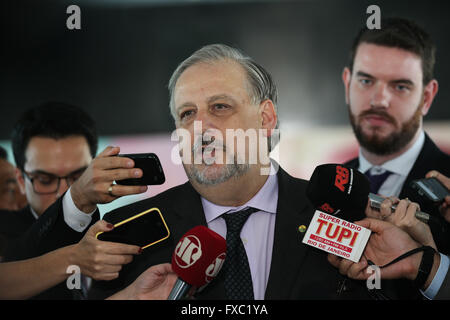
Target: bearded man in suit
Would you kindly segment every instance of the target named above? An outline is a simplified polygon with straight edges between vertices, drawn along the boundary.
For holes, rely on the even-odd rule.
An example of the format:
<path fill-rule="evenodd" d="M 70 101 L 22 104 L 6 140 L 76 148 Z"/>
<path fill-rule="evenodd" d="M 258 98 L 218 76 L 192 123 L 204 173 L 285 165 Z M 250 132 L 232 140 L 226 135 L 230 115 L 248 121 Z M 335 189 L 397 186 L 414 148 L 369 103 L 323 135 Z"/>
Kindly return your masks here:
<path fill-rule="evenodd" d="M 419 204 L 422 211 L 433 215 L 439 223 L 430 222 L 430 227 L 439 250 L 447 254 L 450 252 L 450 232 L 448 224 L 442 217 L 439 211 L 439 205 L 418 194 L 411 185 L 412 180 L 425 178 L 432 170 L 438 171 L 446 176 L 450 176 L 450 156 L 439 149 L 423 129 L 423 118 L 427 114 L 438 91 L 438 82 L 433 75 L 435 60 L 435 46 L 428 33 L 414 22 L 400 18 L 384 19 L 381 30 L 361 29 L 354 41 L 350 56 L 350 62 L 343 72 L 342 77 L 345 88 L 345 94 L 351 125 L 360 146 L 358 157 L 347 162 L 346 165 L 354 167 L 367 175 L 371 181 L 371 191 L 387 197 L 406 198 Z"/>

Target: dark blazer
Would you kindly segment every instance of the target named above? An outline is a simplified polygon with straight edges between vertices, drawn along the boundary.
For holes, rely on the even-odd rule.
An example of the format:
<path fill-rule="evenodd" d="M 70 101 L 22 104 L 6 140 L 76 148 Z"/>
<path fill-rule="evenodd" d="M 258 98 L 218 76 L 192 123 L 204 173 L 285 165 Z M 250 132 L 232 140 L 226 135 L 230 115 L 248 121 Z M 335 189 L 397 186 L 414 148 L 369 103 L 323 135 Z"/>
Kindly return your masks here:
<path fill-rule="evenodd" d="M 307 181 L 293 178 L 280 168 L 278 174 L 279 194 L 276 217 L 273 250 L 270 274 L 265 295 L 265 299 L 342 299 L 349 298 L 370 299 L 366 293 L 365 284 L 353 287 L 353 291 L 340 290 L 343 278 L 335 268 L 328 263 L 326 253 L 301 243 L 304 234 L 297 231 L 300 225 L 308 226 L 315 211 L 305 195 Z M 134 258 L 133 262 L 123 268 L 118 279 L 109 282 L 101 281 L 94 281 L 89 297 L 95 299 L 103 299 L 132 283 L 140 274 L 152 265 L 163 263 L 170 263 L 175 246 L 183 234 L 196 225 L 207 225 L 203 211 L 200 196 L 193 188 L 189 182 L 168 190 L 156 196 L 112 211 L 104 216 L 105 220 L 114 223 L 151 207 L 158 207 L 163 214 L 172 234 L 167 240 L 152 247 L 145 249 L 141 255 Z M 201 292 L 196 294 L 197 299 L 226 299 L 221 274 Z"/>
<path fill-rule="evenodd" d="M 22 209 L 18 211 L 14 211 L 0 210 L 0 234 L 4 236 L 6 240 L 17 237 L 24 233 L 36 220 L 32 214 L 29 206 L 27 206 Z M 1 251 L 0 256 L 4 253 Z"/>
<path fill-rule="evenodd" d="M 37 221 L 32 215 L 29 206 L 18 212 L 0 212 L 0 218 L 1 232 L 10 230 L 7 236 L 7 244 L 4 256 L 4 261 L 13 261 L 26 259 L 36 257 L 65 246 L 71 245 L 80 241 L 89 227 L 83 232 L 76 232 L 65 223 L 63 215 L 62 204 L 62 196 L 42 214 Z M 32 298 L 35 299 L 70 299 L 79 298 L 80 292 L 67 289 L 65 281 L 64 282 Z M 98 209 L 92 219 L 91 225 L 100 219 Z"/>
<path fill-rule="evenodd" d="M 439 212 L 438 207 L 430 201 L 424 197 L 419 195 L 411 186 L 411 182 L 416 179 L 420 179 L 425 178 L 425 174 L 432 170 L 437 170 L 448 177 L 450 177 L 450 156 L 441 151 L 429 137 L 426 133 L 425 136 L 425 141 L 421 151 L 406 179 L 399 196 L 400 199 L 409 198 L 411 201 L 419 203 L 422 211 L 434 216 L 439 223 L 430 223 L 430 228 L 437 245 L 440 252 L 447 254 L 450 254 L 450 225 L 444 220 Z M 360 167 L 358 157 L 345 163 L 345 165 L 356 168 Z"/>

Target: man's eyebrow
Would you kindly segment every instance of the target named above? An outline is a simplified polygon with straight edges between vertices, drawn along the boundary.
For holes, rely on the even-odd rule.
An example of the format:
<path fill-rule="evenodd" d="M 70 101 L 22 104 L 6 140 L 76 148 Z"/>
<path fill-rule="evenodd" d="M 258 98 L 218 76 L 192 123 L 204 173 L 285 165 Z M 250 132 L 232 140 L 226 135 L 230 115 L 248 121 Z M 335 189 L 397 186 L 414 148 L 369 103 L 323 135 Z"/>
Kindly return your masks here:
<path fill-rule="evenodd" d="M 181 106 L 176 107 L 176 112 L 177 112 L 181 109 L 187 107 L 195 107 L 195 104 L 191 102 L 186 102 L 180 105 Z"/>
<path fill-rule="evenodd" d="M 218 100 L 225 100 L 229 101 L 233 103 L 236 103 L 236 100 L 229 95 L 225 94 L 219 94 L 210 97 L 205 101 L 209 104 L 214 102 Z M 187 107 L 195 107 L 196 105 L 195 103 L 191 102 L 186 102 L 182 104 L 176 108 L 177 113 L 180 109 Z"/>
<path fill-rule="evenodd" d="M 396 84 L 407 84 L 413 86 L 414 86 L 414 82 L 409 79 L 405 79 L 401 78 L 399 79 L 398 79 L 390 81 L 391 83 Z M 362 77 L 373 79 L 375 78 L 375 77 L 369 74 L 362 71 L 358 71 L 356 74 L 357 76 Z"/>
<path fill-rule="evenodd" d="M 391 81 L 391 83 L 396 84 L 407 84 L 411 86 L 414 86 L 415 85 L 414 82 L 408 79 L 397 79 L 399 80 L 395 80 Z"/>
<path fill-rule="evenodd" d="M 37 169 L 39 170 L 35 170 L 29 173 L 33 174 L 42 174 L 54 176 L 58 177 L 58 175 L 43 170 Z M 87 169 L 87 166 L 84 166 L 74 170 L 67 175 L 69 175 L 81 172 L 82 171 Z"/>
<path fill-rule="evenodd" d="M 218 94 L 220 95 L 215 95 L 208 98 L 207 101 L 209 103 L 216 102 L 214 101 L 221 100 L 227 100 L 234 103 L 236 102 L 236 100 L 230 96 L 226 94 Z"/>
<path fill-rule="evenodd" d="M 375 77 L 371 75 L 362 71 L 358 71 L 356 74 L 357 76 L 370 78 L 374 78 Z"/>

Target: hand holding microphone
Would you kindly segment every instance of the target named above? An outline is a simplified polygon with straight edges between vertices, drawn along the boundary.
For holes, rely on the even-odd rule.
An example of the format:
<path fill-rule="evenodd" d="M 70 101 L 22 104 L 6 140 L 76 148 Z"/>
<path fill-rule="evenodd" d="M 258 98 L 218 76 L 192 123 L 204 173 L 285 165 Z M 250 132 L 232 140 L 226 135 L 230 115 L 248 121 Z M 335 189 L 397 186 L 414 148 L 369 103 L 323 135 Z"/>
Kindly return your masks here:
<path fill-rule="evenodd" d="M 367 272 L 368 265 L 368 259 L 378 266 L 386 265 L 386 264 L 407 252 L 419 248 L 420 244 L 415 241 L 405 232 L 392 224 L 378 219 L 367 218 L 356 223 L 371 230 L 372 235 L 365 249 L 363 257 L 359 263 L 354 263 L 348 260 L 342 259 L 332 255 L 328 255 L 328 261 L 334 266 L 339 269 L 340 273 L 356 280 L 367 280 L 374 272 Z M 380 269 L 380 275 L 382 279 L 394 279 L 405 278 L 413 281 L 417 278 L 423 253 L 415 253 L 386 267 Z M 429 274 L 421 289 L 427 288 L 436 273 L 439 262 L 439 254 L 433 254 L 433 264 Z"/>
<path fill-rule="evenodd" d="M 390 204 L 389 202 L 397 202 L 392 200 L 387 200 L 377 195 L 370 193 L 369 181 L 366 176 L 355 169 L 346 167 L 339 164 L 326 164 L 317 166 L 311 177 L 307 190 L 307 195 L 310 201 L 319 209 L 330 214 L 336 215 L 350 221 L 361 220 L 367 216 L 382 219 L 392 215 L 391 222 L 408 229 L 414 236 L 419 236 L 422 228 L 429 228 L 418 222 L 436 222 L 435 218 L 425 213 L 418 211 L 419 206 L 407 201 L 400 201 L 401 207 L 398 211 L 395 203 Z M 422 240 L 429 244 L 429 240 L 420 239 Z"/>
<path fill-rule="evenodd" d="M 215 232 L 204 226 L 197 226 L 188 231 L 179 241 L 173 254 L 172 261 L 172 265 L 168 264 L 163 264 L 152 266 L 140 275 L 130 286 L 108 298 L 113 300 L 120 299 L 139 300 L 143 299 L 150 300 L 180 300 L 186 298 L 193 290 L 204 286 L 213 280 L 219 272 L 225 260 L 226 254 L 226 243 L 225 239 Z"/>
<path fill-rule="evenodd" d="M 176 274 L 174 273 L 170 264 L 166 263 L 152 266 L 142 273 L 131 285 L 119 292 L 108 298 L 108 300 L 166 300 L 177 278 Z"/>
<path fill-rule="evenodd" d="M 189 295 L 189 291 L 193 288 L 201 288 L 213 280 L 219 272 L 225 260 L 226 254 L 226 241 L 222 236 L 204 226 L 197 226 L 190 230 L 181 238 L 176 247 L 172 259 L 172 268 L 178 276 L 178 278 L 167 300 L 180 300 Z"/>
<path fill-rule="evenodd" d="M 405 231 L 415 240 L 423 245 L 430 246 L 437 250 L 437 247 L 434 240 L 429 226 L 416 218 L 417 212 L 420 212 L 420 206 L 416 203 L 412 202 L 407 199 L 401 200 L 395 197 L 388 197 L 382 202 L 379 209 L 374 209 L 369 206 L 366 211 L 366 215 L 371 218 L 381 219 L 391 223 Z M 392 208 L 396 209 L 392 212 Z"/>

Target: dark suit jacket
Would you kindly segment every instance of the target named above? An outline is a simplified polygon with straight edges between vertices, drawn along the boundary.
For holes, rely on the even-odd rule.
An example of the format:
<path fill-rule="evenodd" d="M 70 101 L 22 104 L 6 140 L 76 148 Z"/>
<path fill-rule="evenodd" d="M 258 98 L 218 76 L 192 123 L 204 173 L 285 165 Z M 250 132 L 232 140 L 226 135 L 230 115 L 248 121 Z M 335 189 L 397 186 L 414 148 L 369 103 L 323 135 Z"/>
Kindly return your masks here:
<path fill-rule="evenodd" d="M 446 254 L 450 254 L 450 225 L 444 220 L 439 212 L 438 207 L 426 198 L 418 194 L 411 186 L 411 182 L 416 179 L 420 179 L 425 178 L 425 174 L 432 170 L 437 170 L 448 177 L 450 177 L 450 156 L 441 151 L 434 143 L 426 133 L 423 147 L 410 172 L 409 173 L 399 196 L 400 199 L 409 198 L 411 201 L 419 203 L 422 211 L 434 216 L 439 223 L 430 222 L 429 226 L 438 247 L 439 251 Z M 357 157 L 344 164 L 355 168 L 359 168 L 359 161 Z"/>
<path fill-rule="evenodd" d="M 326 253 L 301 243 L 304 233 L 299 233 L 298 228 L 302 224 L 308 226 L 315 211 L 305 195 L 307 181 L 293 178 L 280 168 L 278 174 L 279 192 L 271 267 L 268 283 L 265 295 L 265 299 L 337 299 L 352 298 L 369 299 L 364 286 L 355 286 L 352 292 L 343 291 L 337 294 L 344 278 L 328 262 Z M 163 263 L 170 263 L 172 254 L 178 241 L 185 232 L 197 225 L 207 225 L 203 211 L 200 196 L 193 188 L 189 182 L 164 192 L 156 196 L 115 210 L 105 215 L 104 219 L 110 222 L 115 223 L 144 210 L 153 207 L 158 207 L 163 214 L 171 232 L 169 239 L 152 247 L 145 249 L 141 255 L 134 258 L 133 262 L 123 268 L 118 279 L 108 282 L 100 281 L 94 282 L 89 297 L 95 299 L 102 299 L 116 292 L 130 284 L 144 271 L 152 265 Z M 196 294 L 197 299 L 226 299 L 221 276 L 220 272 L 218 276 L 200 293 Z"/>
<path fill-rule="evenodd" d="M 0 234 L 4 236 L 6 240 L 17 237 L 24 233 L 36 220 L 32 214 L 29 206 L 27 206 L 22 209 L 18 211 L 12 211 L 0 210 Z M 3 255 L 3 250 L 0 254 L 0 256 Z M 5 247 L 7 245 L 5 242 Z"/>
<path fill-rule="evenodd" d="M 74 244 L 80 241 L 88 229 L 81 233 L 75 231 L 66 224 L 64 220 L 62 206 L 62 196 L 42 214 L 37 221 L 32 215 L 29 206 L 18 212 L 0 212 L 0 232 L 7 235 L 7 245 L 4 255 L 5 261 L 13 261 L 26 259 L 36 257 L 65 246 Z M 68 290 L 64 282 L 34 297 L 34 299 L 72 299 L 79 296 L 80 293 L 73 290 Z M 99 219 L 98 209 L 92 220 L 91 225 Z"/>

